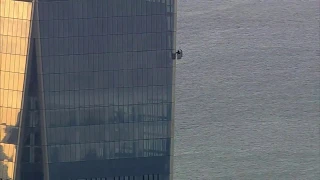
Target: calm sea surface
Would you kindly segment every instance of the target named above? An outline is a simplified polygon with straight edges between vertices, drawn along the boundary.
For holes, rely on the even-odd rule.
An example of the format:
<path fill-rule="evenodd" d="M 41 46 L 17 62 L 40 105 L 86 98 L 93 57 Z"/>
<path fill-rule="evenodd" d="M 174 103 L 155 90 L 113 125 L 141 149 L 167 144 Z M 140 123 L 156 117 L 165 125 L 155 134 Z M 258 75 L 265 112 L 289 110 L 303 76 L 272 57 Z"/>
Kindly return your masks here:
<path fill-rule="evenodd" d="M 320 98 L 320 58 L 319 35 L 319 0 L 178 0 L 178 46 L 184 50 L 184 58 L 177 63 L 176 82 L 176 107 L 174 180 L 257 179 L 320 180 L 320 138 L 319 134 L 320 112 L 319 102 Z"/>

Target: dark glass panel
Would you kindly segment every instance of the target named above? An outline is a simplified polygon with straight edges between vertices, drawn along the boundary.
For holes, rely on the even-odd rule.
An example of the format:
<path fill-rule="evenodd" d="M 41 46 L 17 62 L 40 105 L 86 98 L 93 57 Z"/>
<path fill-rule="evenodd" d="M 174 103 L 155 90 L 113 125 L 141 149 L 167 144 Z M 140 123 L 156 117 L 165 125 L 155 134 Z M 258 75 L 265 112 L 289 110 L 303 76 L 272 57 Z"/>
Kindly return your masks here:
<path fill-rule="evenodd" d="M 153 32 L 160 32 L 167 31 L 167 19 L 159 14 L 165 14 L 167 8 L 158 1 L 130 1 L 126 0 L 120 1 L 89 1 L 85 0 L 77 1 L 70 0 L 67 4 L 56 1 L 58 9 L 53 10 L 53 15 L 59 13 L 56 19 L 73 18 L 67 21 L 50 22 L 48 26 L 55 24 L 52 28 L 46 30 L 45 23 L 40 24 L 40 31 L 44 31 L 43 35 L 50 34 L 61 38 L 49 40 L 41 39 L 41 47 L 51 50 L 41 54 L 43 59 L 49 55 L 51 60 L 42 70 L 47 73 L 57 73 L 57 75 L 44 75 L 44 88 L 46 92 L 57 91 L 53 93 L 45 93 L 45 102 L 46 108 L 54 108 L 54 112 L 47 111 L 46 117 L 47 125 L 54 126 L 64 126 L 64 129 L 55 128 L 49 133 L 58 134 L 57 138 L 49 141 L 58 145 L 56 162 L 78 162 L 82 160 L 93 160 L 98 162 L 102 159 L 165 156 L 165 153 L 159 153 L 158 148 L 165 152 L 165 148 L 170 147 L 166 143 L 155 139 L 159 136 L 165 138 L 164 132 L 157 136 L 152 132 L 158 132 L 156 127 L 160 127 L 161 131 L 166 128 L 153 121 L 168 120 L 171 115 L 170 104 L 163 105 L 158 99 L 165 99 L 164 102 L 171 102 L 172 80 L 172 73 L 166 74 L 173 69 L 162 68 L 171 66 L 171 51 L 171 32 L 158 34 Z M 142 124 L 138 132 L 138 126 L 126 122 L 137 122 L 145 120 L 149 123 Z M 148 20 L 149 16 L 123 17 L 129 15 L 146 15 L 147 13 L 156 15 Z M 101 141 L 107 141 L 102 147 L 96 143 Z M 108 15 L 109 19 L 96 18 Z M 69 110 L 65 108 L 79 108 L 76 110 Z M 58 167 L 64 165 L 53 163 Z M 145 137 L 149 140 L 138 140 Z M 118 142 L 108 142 L 110 139 Z M 71 13 L 63 15 L 65 11 Z M 143 133 L 139 137 L 137 132 Z M 149 180 L 155 176 L 148 176 Z M 76 142 L 85 144 L 72 144 Z M 146 35 L 147 29 L 150 34 Z M 120 177 L 126 179 L 125 175 Z M 162 52 L 161 49 L 168 50 Z M 142 51 L 155 50 L 148 52 Z"/>

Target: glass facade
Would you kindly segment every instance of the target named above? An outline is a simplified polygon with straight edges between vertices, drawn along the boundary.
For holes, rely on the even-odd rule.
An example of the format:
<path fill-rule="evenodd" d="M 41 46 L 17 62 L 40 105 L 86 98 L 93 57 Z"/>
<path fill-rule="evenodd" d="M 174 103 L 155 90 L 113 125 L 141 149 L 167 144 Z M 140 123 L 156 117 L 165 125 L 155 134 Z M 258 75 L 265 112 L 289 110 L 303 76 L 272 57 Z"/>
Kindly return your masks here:
<path fill-rule="evenodd" d="M 0 178 L 5 179 L 14 179 L 14 175 L 16 170 L 17 158 L 17 154 L 19 147 L 19 133 L 21 129 L 21 121 L 23 109 L 24 83 L 26 76 L 26 71 L 28 48 L 30 37 L 30 29 L 32 4 L 25 2 L 6 0 L 0 0 Z"/>
<path fill-rule="evenodd" d="M 175 62 L 171 56 L 175 52 L 176 0 L 42 0 L 26 1 L 0 0 L 0 140 L 0 179 L 25 180 L 164 180 L 172 179 L 174 90 Z"/>

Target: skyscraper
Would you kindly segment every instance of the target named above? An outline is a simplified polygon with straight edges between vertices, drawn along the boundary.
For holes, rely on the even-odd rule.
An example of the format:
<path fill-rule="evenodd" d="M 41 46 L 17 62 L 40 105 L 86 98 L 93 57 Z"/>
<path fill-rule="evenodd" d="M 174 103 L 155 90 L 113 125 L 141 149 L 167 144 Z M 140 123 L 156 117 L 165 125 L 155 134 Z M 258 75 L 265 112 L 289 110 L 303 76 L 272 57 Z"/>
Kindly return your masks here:
<path fill-rule="evenodd" d="M 167 180 L 172 179 L 173 129 L 175 60 L 176 0 L 0 0 L 0 180 L 7 180 Z"/>

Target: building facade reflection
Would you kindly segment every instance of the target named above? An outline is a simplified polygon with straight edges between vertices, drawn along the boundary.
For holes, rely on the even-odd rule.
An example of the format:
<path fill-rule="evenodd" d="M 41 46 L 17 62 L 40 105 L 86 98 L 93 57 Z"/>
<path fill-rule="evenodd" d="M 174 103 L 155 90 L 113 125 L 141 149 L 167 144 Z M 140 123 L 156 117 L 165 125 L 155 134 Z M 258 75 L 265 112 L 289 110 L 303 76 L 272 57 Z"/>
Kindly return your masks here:
<path fill-rule="evenodd" d="M 23 110 L 22 106 L 23 102 L 24 83 L 26 76 L 26 69 L 28 49 L 28 45 L 30 38 L 31 11 L 32 7 L 32 3 L 4 0 L 0 0 L 0 178 L 5 179 L 14 179 L 17 161 L 16 155 L 19 144 L 18 138 L 21 127 L 20 120 L 21 116 L 20 115 Z"/>
<path fill-rule="evenodd" d="M 1 0 L 0 21 L 0 121 L 1 157 L 0 178 L 20 180 L 127 180 L 167 180 L 172 179 L 174 88 L 175 62 L 172 58 L 175 48 L 176 0 L 37 0 L 32 2 L 5 0 Z"/>

